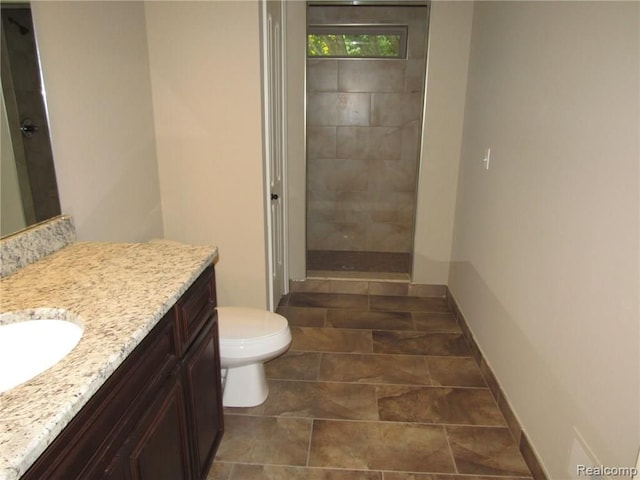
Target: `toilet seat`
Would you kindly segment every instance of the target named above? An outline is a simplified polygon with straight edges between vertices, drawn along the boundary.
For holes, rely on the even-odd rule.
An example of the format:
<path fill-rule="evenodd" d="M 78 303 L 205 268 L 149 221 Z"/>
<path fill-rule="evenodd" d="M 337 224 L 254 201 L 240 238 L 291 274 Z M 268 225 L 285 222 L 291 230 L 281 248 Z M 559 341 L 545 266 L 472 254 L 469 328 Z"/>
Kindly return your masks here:
<path fill-rule="evenodd" d="M 239 307 L 218 307 L 219 325 L 219 340 L 222 363 L 231 366 L 235 366 L 239 364 L 272 358 L 286 350 L 291 342 L 291 334 L 286 318 L 278 314 L 258 309 Z"/>
<path fill-rule="evenodd" d="M 263 310 L 250 308 L 238 307 L 217 307 L 219 319 L 219 333 L 220 341 L 230 344 L 251 344 L 260 343 L 267 340 L 271 337 L 279 336 L 288 329 L 288 323 L 286 319 L 278 314 Z"/>

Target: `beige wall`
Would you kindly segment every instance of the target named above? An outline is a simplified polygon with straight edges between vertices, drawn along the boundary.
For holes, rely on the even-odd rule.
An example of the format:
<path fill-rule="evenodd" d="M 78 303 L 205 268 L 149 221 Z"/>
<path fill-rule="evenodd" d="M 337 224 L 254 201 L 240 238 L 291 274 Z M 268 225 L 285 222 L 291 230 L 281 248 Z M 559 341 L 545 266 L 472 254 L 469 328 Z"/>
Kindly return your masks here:
<path fill-rule="evenodd" d="M 577 460 L 587 459 L 580 435 L 595 456 L 594 460 L 605 465 L 634 466 L 639 444 L 639 180 L 639 4 L 635 2 L 478 2 L 475 8 L 451 269 L 449 284 L 482 350 L 551 477 L 555 479 L 575 478 Z M 487 147 L 491 148 L 490 169 L 485 171 L 482 161 Z"/>
<path fill-rule="evenodd" d="M 162 234 L 162 224 L 148 58 L 143 4 L 138 2 L 44 2 L 31 2 L 48 105 L 53 149 L 62 212 L 73 216 L 79 240 L 122 241 L 143 241 Z"/>
<path fill-rule="evenodd" d="M 216 244 L 220 249 L 218 293 L 220 303 L 266 306 L 266 295 L 262 169 L 259 18 L 258 2 L 149 2 L 103 2 L 34 2 L 33 8 L 49 109 L 54 154 L 63 213 L 73 215 L 80 240 L 142 241 L 161 236 L 190 243 Z M 234 48 L 218 48 L 232 38 Z"/>
<path fill-rule="evenodd" d="M 417 283 L 428 284 L 447 284 L 448 280 L 459 161 L 462 133 L 473 8 L 473 2 L 435 1 L 431 4 L 427 66 L 426 105 L 424 115 L 420 172 L 418 191 L 412 280 Z"/>
<path fill-rule="evenodd" d="M 216 268 L 218 299 L 221 305 L 233 304 L 260 307 L 267 306 L 261 107 L 259 5 L 257 1 L 224 1 L 196 2 L 147 2 L 145 6 L 152 82 L 163 217 L 166 238 L 192 243 L 207 243 L 219 246 L 220 258 Z"/>

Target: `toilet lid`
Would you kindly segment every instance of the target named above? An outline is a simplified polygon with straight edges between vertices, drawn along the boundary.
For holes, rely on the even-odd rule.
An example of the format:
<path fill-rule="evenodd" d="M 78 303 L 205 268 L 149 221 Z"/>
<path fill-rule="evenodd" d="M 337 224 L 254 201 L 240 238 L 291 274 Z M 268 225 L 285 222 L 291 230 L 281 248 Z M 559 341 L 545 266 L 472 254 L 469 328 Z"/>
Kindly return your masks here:
<path fill-rule="evenodd" d="M 269 311 L 251 308 L 239 307 L 217 307 L 218 314 L 219 334 L 221 339 L 230 340 L 245 340 L 271 336 L 279 334 L 288 328 L 288 322 L 283 316 Z"/>

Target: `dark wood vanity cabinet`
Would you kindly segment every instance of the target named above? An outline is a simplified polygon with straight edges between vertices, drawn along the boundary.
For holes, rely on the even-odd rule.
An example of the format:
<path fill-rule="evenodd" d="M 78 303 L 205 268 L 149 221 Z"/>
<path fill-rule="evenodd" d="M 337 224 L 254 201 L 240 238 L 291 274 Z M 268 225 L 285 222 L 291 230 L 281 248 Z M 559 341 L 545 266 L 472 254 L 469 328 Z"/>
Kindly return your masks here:
<path fill-rule="evenodd" d="M 217 325 L 214 269 L 211 265 L 200 276 L 175 305 L 89 401 L 22 478 L 27 480 L 61 479 L 158 480 L 205 479 L 223 433 L 223 422 Z"/>

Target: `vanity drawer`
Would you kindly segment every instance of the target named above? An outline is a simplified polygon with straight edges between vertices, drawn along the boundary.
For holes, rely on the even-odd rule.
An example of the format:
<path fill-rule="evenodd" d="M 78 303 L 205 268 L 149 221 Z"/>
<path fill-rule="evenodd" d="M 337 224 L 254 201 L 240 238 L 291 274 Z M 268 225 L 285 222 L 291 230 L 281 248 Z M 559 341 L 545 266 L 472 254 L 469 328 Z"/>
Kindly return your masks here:
<path fill-rule="evenodd" d="M 211 315 L 216 305 L 215 275 L 213 266 L 209 266 L 204 271 L 177 303 L 175 307 L 176 311 L 179 345 L 179 355 L 181 355 L 187 350 Z"/>

